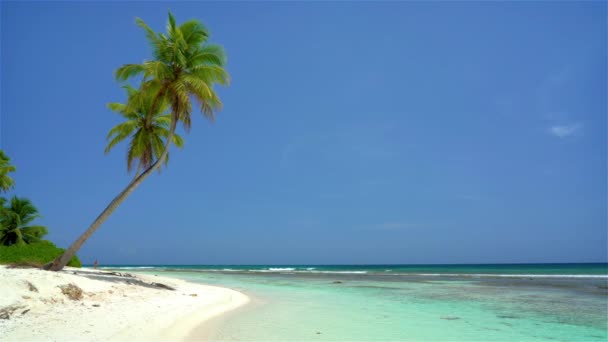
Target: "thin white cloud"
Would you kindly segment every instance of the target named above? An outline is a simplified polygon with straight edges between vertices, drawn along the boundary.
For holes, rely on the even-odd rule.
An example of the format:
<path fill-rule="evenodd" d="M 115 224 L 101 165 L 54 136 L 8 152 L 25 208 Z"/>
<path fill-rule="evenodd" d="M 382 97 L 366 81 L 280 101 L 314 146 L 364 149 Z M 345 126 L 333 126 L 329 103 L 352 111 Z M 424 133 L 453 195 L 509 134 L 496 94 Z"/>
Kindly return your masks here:
<path fill-rule="evenodd" d="M 569 106 L 568 105 L 569 94 L 574 90 L 580 81 L 576 77 L 578 69 L 578 65 L 568 65 L 563 68 L 549 75 L 545 79 L 538 88 L 536 100 L 537 102 L 537 109 L 540 113 L 541 117 L 545 122 L 547 129 L 547 133 L 558 138 L 563 139 L 583 134 L 583 123 L 579 121 L 576 116 L 566 110 Z"/>
<path fill-rule="evenodd" d="M 570 124 L 562 125 L 553 125 L 549 127 L 549 133 L 560 138 L 564 138 L 572 136 L 579 134 L 582 130 L 583 124 L 579 122 Z"/>

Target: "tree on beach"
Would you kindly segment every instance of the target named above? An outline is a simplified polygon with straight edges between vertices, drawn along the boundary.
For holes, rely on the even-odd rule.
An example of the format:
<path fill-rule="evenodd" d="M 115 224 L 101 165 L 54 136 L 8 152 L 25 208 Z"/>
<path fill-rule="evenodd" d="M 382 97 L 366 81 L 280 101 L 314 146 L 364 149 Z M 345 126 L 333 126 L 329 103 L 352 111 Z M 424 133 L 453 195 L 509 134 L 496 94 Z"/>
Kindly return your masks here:
<path fill-rule="evenodd" d="M 155 161 L 159 159 L 164 149 L 169 132 L 171 117 L 167 110 L 170 104 L 166 99 L 162 99 L 152 114 L 148 117 L 154 97 L 152 93 L 138 91 L 130 85 L 123 86 L 127 92 L 129 104 L 115 103 L 109 103 L 108 108 L 122 116 L 126 121 L 111 129 L 107 136 L 108 144 L 104 152 L 108 154 L 115 145 L 130 137 L 129 147 L 127 151 L 127 170 L 131 171 L 135 163 L 137 163 L 136 178 L 142 169 L 148 169 Z M 172 136 L 173 144 L 179 148 L 183 147 L 184 141 L 177 133 Z M 169 154 L 167 154 L 164 161 L 165 166 L 169 159 Z"/>
<path fill-rule="evenodd" d="M 14 187 L 14 181 L 8 174 L 16 171 L 16 167 L 10 164 L 10 159 L 3 150 L 0 150 L 0 191 L 6 192 L 7 191 Z"/>
<path fill-rule="evenodd" d="M 5 198 L 0 198 L 0 203 L 1 207 L 0 214 L 0 244 L 5 246 L 29 244 L 39 242 L 48 232 L 47 228 L 43 226 L 30 225 L 36 218 L 40 217 L 37 209 L 30 200 L 13 196 L 7 206 Z"/>
<path fill-rule="evenodd" d="M 197 20 L 189 20 L 178 26 L 173 15 L 169 13 L 166 34 L 154 32 L 144 21 L 138 18 L 136 23 L 145 30 L 146 36 L 153 49 L 154 59 L 140 64 L 127 64 L 116 70 L 115 77 L 120 81 L 126 81 L 134 77 L 142 77 L 139 92 L 150 94 L 152 101 L 145 119 L 151 123 L 154 119 L 154 114 L 164 101 L 169 102 L 170 114 L 169 132 L 165 138 L 164 147 L 160 156 L 154 155 L 154 160 L 119 193 L 93 222 L 87 230 L 58 258 L 44 266 L 45 269 L 57 271 L 62 269 L 85 242 L 131 193 L 142 182 L 165 162 L 179 121 L 187 132 L 191 127 L 192 98 L 196 101 L 205 117 L 213 121 L 215 111 L 221 109 L 222 104 L 213 87 L 217 84 L 224 85 L 229 84 L 229 75 L 225 69 L 226 59 L 222 46 L 208 43 L 209 31 Z M 131 111 L 138 106 L 137 102 L 128 100 L 124 111 Z M 140 165 L 144 167 L 140 157 Z"/>

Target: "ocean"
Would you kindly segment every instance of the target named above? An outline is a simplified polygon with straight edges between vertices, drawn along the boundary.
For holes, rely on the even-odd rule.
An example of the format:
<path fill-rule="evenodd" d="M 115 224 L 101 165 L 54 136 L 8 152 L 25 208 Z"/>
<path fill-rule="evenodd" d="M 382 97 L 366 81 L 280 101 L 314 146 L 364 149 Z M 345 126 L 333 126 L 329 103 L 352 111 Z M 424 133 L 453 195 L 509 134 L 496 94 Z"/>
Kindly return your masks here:
<path fill-rule="evenodd" d="M 112 265 L 107 268 L 162 275 L 208 284 L 233 288 L 252 297 L 252 303 L 210 323 L 206 338 L 225 341 L 496 341 L 608 341 L 608 264 L 501 264 L 497 265 L 207 265 Z"/>

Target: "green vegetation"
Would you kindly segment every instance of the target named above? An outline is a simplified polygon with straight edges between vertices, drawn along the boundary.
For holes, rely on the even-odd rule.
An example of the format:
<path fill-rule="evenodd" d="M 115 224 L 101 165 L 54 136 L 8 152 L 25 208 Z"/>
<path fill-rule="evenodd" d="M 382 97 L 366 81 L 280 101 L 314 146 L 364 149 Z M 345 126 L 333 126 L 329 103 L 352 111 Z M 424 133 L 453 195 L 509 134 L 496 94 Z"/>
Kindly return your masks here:
<path fill-rule="evenodd" d="M 8 174 L 16 171 L 16 167 L 10 164 L 10 158 L 3 152 L 5 151 L 0 150 L 0 191 L 5 192 L 9 190 L 14 187 L 14 181 Z"/>
<path fill-rule="evenodd" d="M 65 249 L 57 248 L 51 241 L 43 240 L 35 243 L 22 245 L 0 246 L 0 264 L 25 263 L 41 266 L 47 262 L 61 255 Z M 75 267 L 81 267 L 81 263 L 77 256 L 74 256 L 67 265 Z"/>
<path fill-rule="evenodd" d="M 131 136 L 131 142 L 128 149 L 127 169 L 130 170 L 135 160 L 139 165 L 134 179 L 108 205 L 89 227 L 66 251 L 62 256 L 45 265 L 44 269 L 61 270 L 86 241 L 132 192 L 152 173 L 166 163 L 171 142 L 179 146 L 174 137 L 178 121 L 186 131 L 191 128 L 192 98 L 196 101 L 205 117 L 213 121 L 215 111 L 220 109 L 222 105 L 221 100 L 213 88 L 216 84 L 225 85 L 229 84 L 229 75 L 225 69 L 226 57 L 222 46 L 208 43 L 209 31 L 197 20 L 189 20 L 178 26 L 173 15 L 169 13 L 166 33 L 155 33 L 141 18 L 136 20 L 137 24 L 144 29 L 147 38 L 153 49 L 153 59 L 139 64 L 127 64 L 117 69 L 115 75 L 117 80 L 124 81 L 134 78 L 140 82 L 137 91 L 128 89 L 127 104 L 109 104 L 110 109 L 123 114 L 127 122 L 112 129 L 108 135 L 111 140 L 106 150 L 110 150 L 115 144 Z M 169 109 L 169 121 L 166 125 L 165 108 Z"/>
<path fill-rule="evenodd" d="M 47 227 L 42 226 L 28 225 L 39 216 L 38 211 L 31 201 L 27 199 L 14 196 L 7 207 L 5 204 L 6 200 L 0 197 L 0 245 L 6 246 L 30 244 L 41 241 L 41 238 L 48 233 Z"/>
<path fill-rule="evenodd" d="M 46 227 L 32 224 L 34 220 L 40 217 L 38 210 L 29 199 L 14 196 L 8 201 L 4 198 L 0 198 L 0 264 L 36 265 L 41 266 L 46 262 L 63 254 L 65 250 L 55 246 L 51 241 L 41 239 L 49 233 Z M 10 160 L 2 150 L 0 150 L 0 189 L 5 191 L 14 186 L 14 181 L 5 174 L 15 171 L 15 167 L 9 164 Z M 74 255 L 69 261 L 68 266 L 81 267 L 81 261 Z M 8 183 L 11 187 L 5 187 Z"/>

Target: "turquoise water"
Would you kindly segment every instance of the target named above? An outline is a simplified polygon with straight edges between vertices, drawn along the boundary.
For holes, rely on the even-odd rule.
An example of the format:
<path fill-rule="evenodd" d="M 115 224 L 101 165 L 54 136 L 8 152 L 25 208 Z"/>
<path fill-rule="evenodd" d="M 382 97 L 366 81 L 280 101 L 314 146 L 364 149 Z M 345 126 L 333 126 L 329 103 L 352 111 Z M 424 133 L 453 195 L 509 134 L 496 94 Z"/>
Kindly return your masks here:
<path fill-rule="evenodd" d="M 390 265 L 360 266 L 317 266 L 311 265 L 289 266 L 156 266 L 152 268 L 123 267 L 133 270 L 185 279 L 191 281 L 230 287 L 248 294 L 253 300 L 251 304 L 215 324 L 210 339 L 232 341 L 242 340 L 291 341 L 313 340 L 320 341 L 348 340 L 353 341 L 552 341 L 606 341 L 608 337 L 608 273 L 606 264 L 557 264 L 553 265 L 466 265 L 400 266 Z"/>
<path fill-rule="evenodd" d="M 475 265 L 471 264 L 463 265 L 118 265 L 106 266 L 111 268 L 144 269 L 148 268 L 161 269 L 172 269 L 217 272 L 277 272 L 313 273 L 348 273 L 359 274 L 363 273 L 384 274 L 453 274 L 470 275 L 479 274 L 512 275 L 516 274 L 523 275 L 527 274 L 546 275 L 608 275 L 608 263 L 572 263 L 570 264 L 483 264 Z"/>

